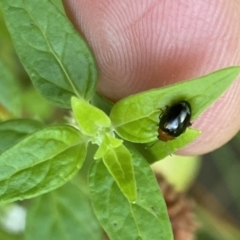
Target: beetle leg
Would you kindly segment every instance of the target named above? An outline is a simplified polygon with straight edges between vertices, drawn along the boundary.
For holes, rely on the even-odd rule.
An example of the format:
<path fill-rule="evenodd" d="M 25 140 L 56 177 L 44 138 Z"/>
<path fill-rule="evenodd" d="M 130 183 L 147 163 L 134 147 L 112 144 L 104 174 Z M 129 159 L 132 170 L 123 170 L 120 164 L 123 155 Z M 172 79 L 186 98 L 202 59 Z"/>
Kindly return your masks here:
<path fill-rule="evenodd" d="M 169 106 L 166 106 L 165 109 L 159 108 L 160 112 L 159 117 L 160 120 L 161 118 L 164 113 L 164 112 L 168 110 Z"/>

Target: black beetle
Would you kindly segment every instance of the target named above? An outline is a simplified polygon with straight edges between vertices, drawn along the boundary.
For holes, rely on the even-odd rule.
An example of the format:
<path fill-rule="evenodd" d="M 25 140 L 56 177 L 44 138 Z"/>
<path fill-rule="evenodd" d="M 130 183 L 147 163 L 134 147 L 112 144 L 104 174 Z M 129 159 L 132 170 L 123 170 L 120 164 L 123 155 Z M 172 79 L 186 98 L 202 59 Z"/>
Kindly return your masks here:
<path fill-rule="evenodd" d="M 191 117 L 191 108 L 190 104 L 186 101 L 180 101 L 171 106 L 167 106 L 166 108 L 159 117 L 160 119 L 158 133 L 158 139 L 165 142 L 172 140 L 180 135 L 185 132 L 186 128 L 192 125 L 190 121 Z"/>

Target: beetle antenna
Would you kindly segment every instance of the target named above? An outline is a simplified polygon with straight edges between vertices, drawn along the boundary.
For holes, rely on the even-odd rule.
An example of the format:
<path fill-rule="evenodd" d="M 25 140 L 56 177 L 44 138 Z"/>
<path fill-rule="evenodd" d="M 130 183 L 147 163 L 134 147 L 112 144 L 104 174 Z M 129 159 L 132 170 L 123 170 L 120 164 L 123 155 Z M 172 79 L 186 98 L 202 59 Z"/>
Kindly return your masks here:
<path fill-rule="evenodd" d="M 171 156 L 172 156 L 171 152 L 168 146 L 167 147 L 167 142 L 163 142 L 161 141 L 166 149 L 167 153 Z M 148 149 L 152 147 L 158 142 L 160 141 L 158 140 L 155 141 L 155 142 L 150 145 L 145 147 L 145 149 Z"/>
<path fill-rule="evenodd" d="M 171 156 L 172 156 L 171 152 L 167 145 L 167 142 L 163 142 L 164 146 L 166 147 L 167 153 Z"/>
<path fill-rule="evenodd" d="M 155 142 L 150 145 L 145 147 L 145 149 L 148 149 L 152 147 L 158 142 L 160 141 L 158 140 L 155 141 Z"/>

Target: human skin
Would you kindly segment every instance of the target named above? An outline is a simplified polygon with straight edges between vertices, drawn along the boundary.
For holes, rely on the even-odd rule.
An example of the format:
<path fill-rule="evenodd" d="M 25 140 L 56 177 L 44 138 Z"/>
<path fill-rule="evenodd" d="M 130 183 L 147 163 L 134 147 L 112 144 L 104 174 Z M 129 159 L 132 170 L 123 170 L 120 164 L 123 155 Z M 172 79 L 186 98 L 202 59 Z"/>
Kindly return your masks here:
<path fill-rule="evenodd" d="M 76 28 L 86 39 L 96 58 L 99 70 L 99 76 L 98 91 L 106 97 L 114 101 L 139 92 L 202 76 L 219 69 L 235 65 L 240 65 L 240 2 L 232 0 L 210 0 L 206 1 L 182 0 L 146 0 L 142 1 L 136 0 L 63 0 L 68 16 Z M 195 141 L 179 151 L 180 154 L 189 155 L 200 155 L 211 151 L 221 146 L 228 141 L 239 131 L 240 123 L 240 78 L 237 78 L 230 88 L 200 116 L 194 121 L 192 127 L 201 130 L 202 134 Z"/>

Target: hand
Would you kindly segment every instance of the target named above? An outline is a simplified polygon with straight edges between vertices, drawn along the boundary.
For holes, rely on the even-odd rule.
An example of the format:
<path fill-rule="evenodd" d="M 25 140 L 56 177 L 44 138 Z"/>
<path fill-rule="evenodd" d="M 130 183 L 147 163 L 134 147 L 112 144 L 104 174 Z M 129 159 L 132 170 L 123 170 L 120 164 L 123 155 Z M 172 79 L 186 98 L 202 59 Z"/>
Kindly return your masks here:
<path fill-rule="evenodd" d="M 240 3 L 234 0 L 224 1 L 211 0 L 207 1 L 175 0 L 166 1 L 156 0 L 147 0 L 143 1 L 135 0 L 63 0 L 69 16 L 75 26 L 86 38 L 95 55 L 99 69 L 99 80 L 98 91 L 111 100 L 116 101 L 131 94 L 201 76 L 222 68 L 235 65 L 240 65 Z M 212 106 L 193 122 L 193 128 L 201 129 L 202 133 L 198 139 L 180 151 L 181 154 L 190 155 L 199 155 L 213 150 L 221 146 L 233 137 L 239 129 L 240 123 L 240 83 L 239 78 L 234 83 Z"/>

